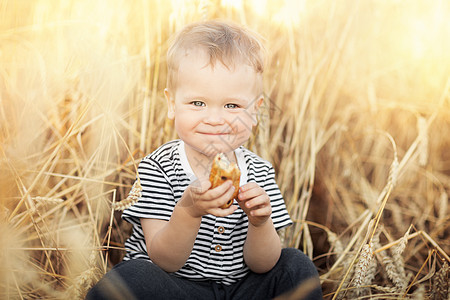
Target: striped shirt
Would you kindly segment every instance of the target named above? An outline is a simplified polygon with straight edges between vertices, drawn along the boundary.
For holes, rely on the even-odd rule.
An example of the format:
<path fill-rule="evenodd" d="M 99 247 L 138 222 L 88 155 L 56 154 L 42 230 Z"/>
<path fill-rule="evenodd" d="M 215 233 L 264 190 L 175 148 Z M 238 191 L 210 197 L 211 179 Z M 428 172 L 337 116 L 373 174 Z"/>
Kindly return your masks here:
<path fill-rule="evenodd" d="M 173 210 L 187 186 L 196 179 L 185 153 L 184 143 L 180 140 L 174 140 L 161 146 L 141 161 L 138 168 L 138 174 L 142 188 L 142 195 L 136 203 L 123 212 L 122 218 L 133 225 L 133 232 L 125 244 L 127 251 L 124 260 L 140 258 L 149 259 L 147 251 L 143 232 L 139 218 L 149 218 L 169 221 Z M 234 213 L 225 217 L 217 217 L 209 214 L 202 217 L 201 224 L 191 253 L 184 266 L 174 274 L 181 277 L 193 280 L 212 280 L 226 285 L 234 283 L 247 274 L 249 270 L 244 261 L 243 252 L 248 226 L 248 217 L 240 207 Z M 292 224 L 282 196 L 275 180 L 274 170 L 270 163 L 264 160 L 244 147 L 240 147 L 235 150 L 238 166 L 241 171 L 240 185 L 250 182 L 255 182 L 264 189 L 270 198 L 272 209 L 271 217 L 274 225 L 277 230 Z"/>

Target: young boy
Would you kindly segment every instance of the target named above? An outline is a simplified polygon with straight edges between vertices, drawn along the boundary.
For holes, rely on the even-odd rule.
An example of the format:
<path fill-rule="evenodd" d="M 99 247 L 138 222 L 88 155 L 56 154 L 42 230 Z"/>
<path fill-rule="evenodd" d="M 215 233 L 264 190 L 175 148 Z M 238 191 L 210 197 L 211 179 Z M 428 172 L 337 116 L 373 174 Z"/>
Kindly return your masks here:
<path fill-rule="evenodd" d="M 87 299 L 270 299 L 290 291 L 309 278 L 319 279 L 317 272 L 311 261 L 298 249 L 282 249 L 277 230 L 292 224 L 275 179 L 274 170 L 270 164 L 242 146 L 249 139 L 262 101 L 263 47 L 256 36 L 244 28 L 227 22 L 207 21 L 186 26 L 176 37 L 168 52 L 168 83 L 165 93 L 168 105 L 168 117 L 173 120 L 179 139 L 165 144 L 143 159 L 139 165 L 138 174 L 142 189 L 142 196 L 138 202 L 124 211 L 122 218 L 133 225 L 133 233 L 126 243 L 127 253 L 123 262 L 114 267 L 88 294 Z M 236 162 L 241 172 L 239 193 L 232 206 L 225 209 L 221 208 L 235 191 L 230 180 L 213 189 L 208 178 L 213 159 L 217 153 L 223 153 L 232 162 Z M 319 283 L 312 292 L 302 296 L 306 299 L 322 299 Z"/>

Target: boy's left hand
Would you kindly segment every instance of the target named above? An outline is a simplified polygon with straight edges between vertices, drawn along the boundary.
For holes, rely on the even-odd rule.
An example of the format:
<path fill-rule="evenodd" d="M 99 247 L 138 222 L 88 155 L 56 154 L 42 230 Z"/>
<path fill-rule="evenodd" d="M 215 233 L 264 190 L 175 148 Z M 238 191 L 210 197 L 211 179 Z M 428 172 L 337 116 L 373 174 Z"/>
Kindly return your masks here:
<path fill-rule="evenodd" d="M 269 197 L 263 188 L 260 187 L 256 182 L 250 182 L 240 187 L 238 197 L 238 201 L 239 205 L 244 211 L 247 215 L 250 223 L 256 227 L 263 225 L 270 217 L 272 210 Z"/>

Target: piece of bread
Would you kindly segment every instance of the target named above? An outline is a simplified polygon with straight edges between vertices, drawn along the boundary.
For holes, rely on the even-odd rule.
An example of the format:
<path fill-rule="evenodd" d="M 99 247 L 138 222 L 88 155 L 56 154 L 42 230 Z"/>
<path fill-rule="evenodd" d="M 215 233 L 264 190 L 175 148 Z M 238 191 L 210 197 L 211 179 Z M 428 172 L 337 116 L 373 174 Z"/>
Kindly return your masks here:
<path fill-rule="evenodd" d="M 220 207 L 224 209 L 232 205 L 233 201 L 237 196 L 239 191 L 240 175 L 240 171 L 236 163 L 230 162 L 223 153 L 218 153 L 215 157 L 213 162 L 209 179 L 211 183 L 211 188 L 215 188 L 223 183 L 228 180 L 231 180 L 235 189 L 231 199 L 224 205 Z"/>

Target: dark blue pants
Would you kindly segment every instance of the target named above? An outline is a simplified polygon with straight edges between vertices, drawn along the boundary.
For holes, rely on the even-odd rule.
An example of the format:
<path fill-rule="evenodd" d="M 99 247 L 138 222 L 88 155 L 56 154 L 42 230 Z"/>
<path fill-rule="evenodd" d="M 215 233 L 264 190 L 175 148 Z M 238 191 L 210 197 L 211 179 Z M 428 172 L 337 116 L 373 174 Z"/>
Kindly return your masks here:
<path fill-rule="evenodd" d="M 281 256 L 275 267 L 269 272 L 262 274 L 258 274 L 251 272 L 237 283 L 230 285 L 224 285 L 209 281 L 192 281 L 174 276 L 164 271 L 149 261 L 141 259 L 135 259 L 122 262 L 117 265 L 100 280 L 89 292 L 86 299 L 124 299 L 128 300 L 137 299 L 209 299 L 259 299 L 271 299 L 278 296 L 283 295 L 283 299 L 323 299 L 317 270 L 309 258 L 299 250 L 291 248 L 282 249 Z"/>

